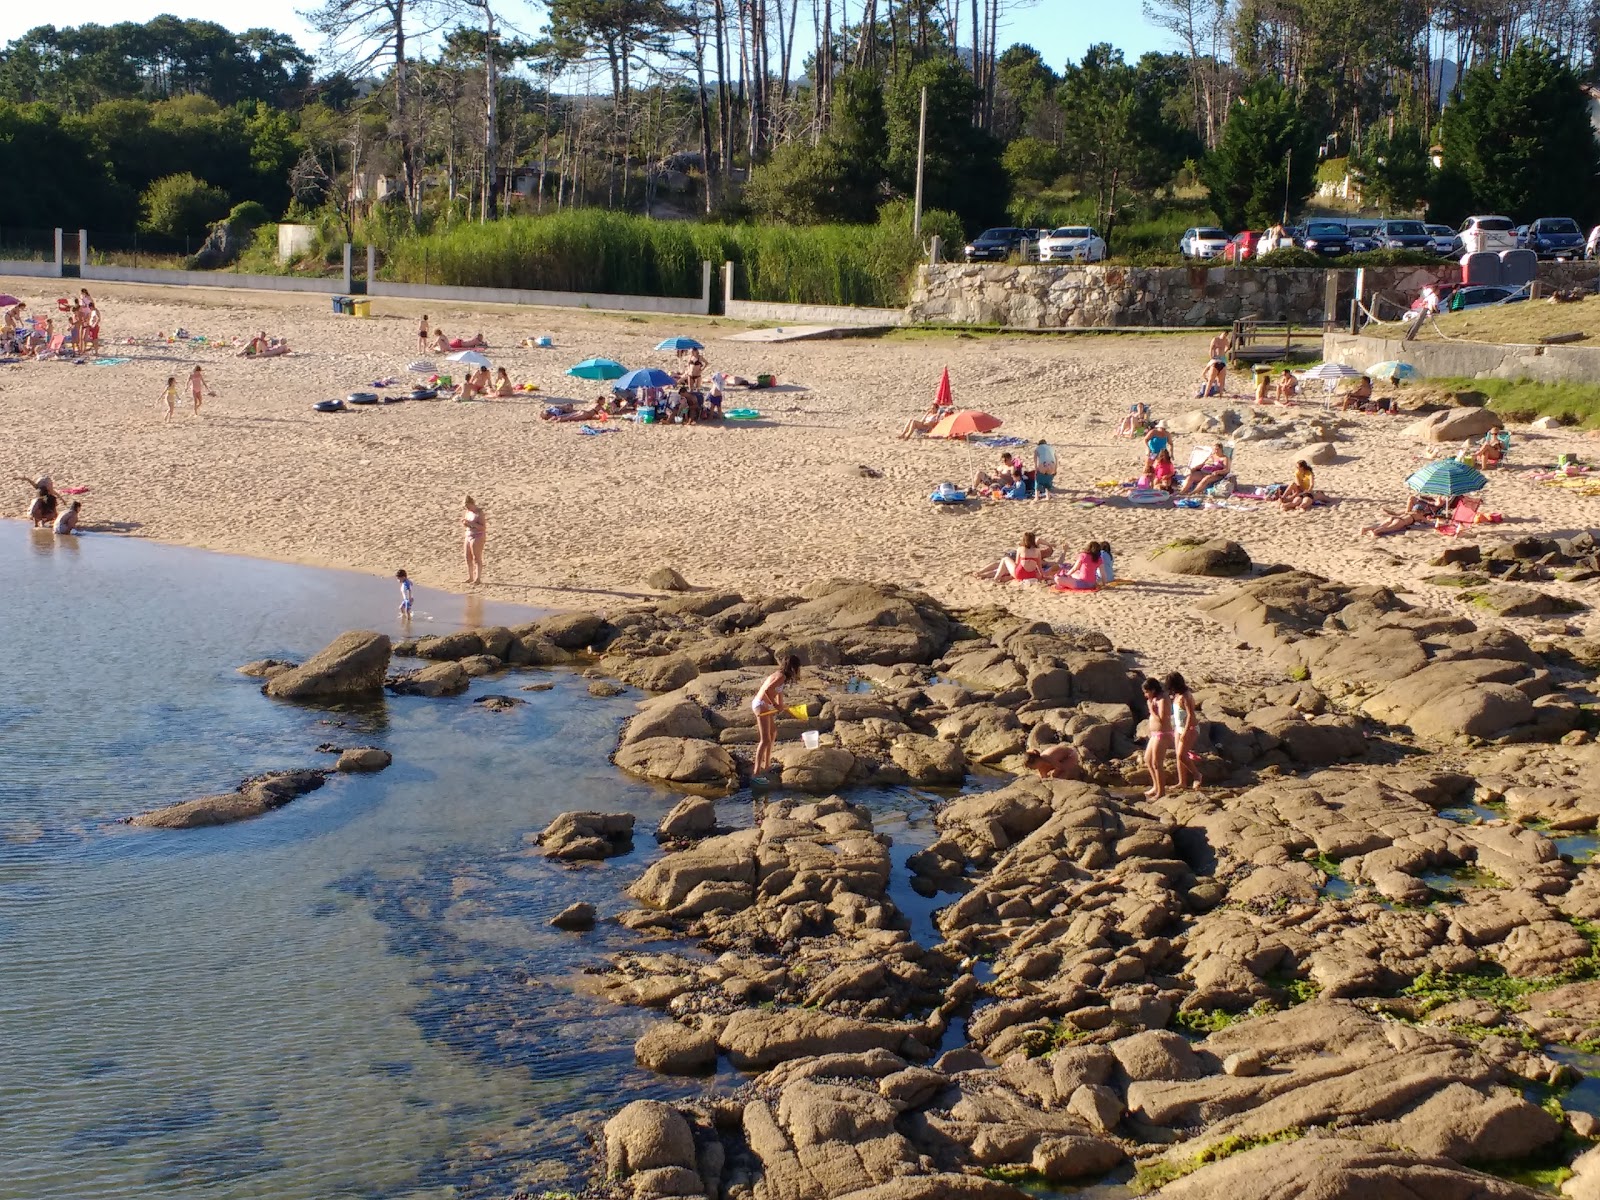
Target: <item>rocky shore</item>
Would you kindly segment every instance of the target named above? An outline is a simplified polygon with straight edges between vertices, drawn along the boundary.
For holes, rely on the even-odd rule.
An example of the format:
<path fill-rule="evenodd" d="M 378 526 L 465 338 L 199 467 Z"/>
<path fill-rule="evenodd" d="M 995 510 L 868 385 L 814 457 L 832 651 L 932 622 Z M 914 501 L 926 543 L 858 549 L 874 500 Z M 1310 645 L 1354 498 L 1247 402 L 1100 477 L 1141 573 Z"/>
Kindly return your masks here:
<path fill-rule="evenodd" d="M 596 1130 L 595 1194 L 737 1200 L 998 1198 L 1109 1179 L 1167 1197 L 1441 1200 L 1600 1195 L 1600 1121 L 1564 1099 L 1600 1040 L 1600 878 L 1563 840 L 1600 824 L 1600 773 L 1593 647 L 1553 625 L 1540 639 L 1410 604 L 1385 588 L 1345 586 L 1304 572 L 1245 567 L 1250 573 L 1199 606 L 1223 635 L 1282 674 L 1281 684 L 1253 689 L 1197 684 L 1203 790 L 1146 798 L 1140 665 L 1097 633 L 1065 633 L 996 608 L 952 610 L 913 590 L 833 579 L 781 598 L 688 590 L 657 602 L 399 643 L 392 652 L 424 665 L 395 672 L 366 635 L 349 635 L 306 665 L 251 664 L 271 694 L 325 703 L 343 689 L 445 697 L 509 668 L 565 666 L 648 693 L 618 735 L 616 767 L 685 795 L 654 832 L 665 853 L 617 885 L 617 906 L 574 905 L 550 923 L 580 938 L 598 919 L 632 930 L 638 948 L 595 960 L 588 986 L 600 998 L 661 1014 L 634 1047 L 641 1066 L 674 1077 L 710 1074 L 722 1062 L 744 1075 L 691 1101 L 634 1100 Z M 978 775 L 989 788 L 954 796 L 937 811 L 937 839 L 907 860 L 916 892 L 939 897 L 934 937 L 918 940 L 891 894 L 892 846 L 851 790 L 880 785 L 958 786 Z M 758 797 L 753 825 L 733 829 L 717 803 L 747 780 L 756 731 L 746 703 L 758 679 L 791 652 L 806 666 L 787 699 L 806 713 L 780 720 L 779 786 Z M 632 813 L 570 812 L 537 836 L 536 854 L 602 871 L 639 836 Z M 1078 749 L 1082 779 L 1022 777 L 1024 751 L 1062 743 Z"/>

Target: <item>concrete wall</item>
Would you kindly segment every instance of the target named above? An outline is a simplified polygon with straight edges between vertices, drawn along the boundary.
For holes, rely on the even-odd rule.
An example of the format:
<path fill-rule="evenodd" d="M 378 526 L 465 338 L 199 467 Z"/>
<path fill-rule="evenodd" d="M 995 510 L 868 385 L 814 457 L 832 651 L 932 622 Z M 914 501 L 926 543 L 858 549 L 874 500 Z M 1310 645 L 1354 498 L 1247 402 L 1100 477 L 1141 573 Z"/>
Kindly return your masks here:
<path fill-rule="evenodd" d="M 773 322 L 788 325 L 854 325 L 867 327 L 900 326 L 908 323 L 906 310 L 865 307 L 792 304 L 752 301 L 724 300 L 724 314 L 733 319 L 762 322 Z"/>
<path fill-rule="evenodd" d="M 1108 265 L 1031 265 L 941 264 L 919 268 L 907 314 L 912 322 L 989 325 L 1025 329 L 1217 326 L 1248 316 L 1319 326 L 1328 315 L 1338 324 L 1346 322 L 1355 292 L 1355 269 L 1290 268 L 1255 269 L 1223 267 L 1139 268 Z M 1392 317 L 1425 286 L 1459 280 L 1459 268 L 1451 262 L 1435 266 L 1366 268 L 1362 273 L 1364 303 Z M 1562 288 L 1600 277 L 1600 263 L 1541 264 L 1540 280 Z M 1326 280 L 1331 273 L 1338 284 L 1335 312 L 1325 314 Z"/>
<path fill-rule="evenodd" d="M 16 260 L 0 260 L 0 276 L 54 278 L 60 278 L 62 274 L 60 263 L 52 261 Z"/>
<path fill-rule="evenodd" d="M 656 297 L 532 290 L 462 287 L 384 282 L 375 280 L 368 284 L 367 296 L 378 297 L 555 307 L 576 307 L 610 311 L 696 315 L 707 315 L 710 311 L 710 296 L 706 294 L 699 298 Z"/>
<path fill-rule="evenodd" d="M 1326 333 L 1323 342 L 1324 359 L 1345 364 L 1363 371 L 1378 363 L 1393 360 L 1413 364 L 1424 377 L 1448 377 L 1530 379 L 1542 382 L 1574 381 L 1600 384 L 1600 349 L 1573 345 L 1549 346 L 1507 345 L 1459 341 L 1425 341 L 1405 342 L 1397 339 Z"/>
<path fill-rule="evenodd" d="M 311 226 L 298 224 L 282 223 L 277 226 L 277 256 L 279 262 L 288 262 L 310 251 L 315 239 L 316 229 Z"/>
<path fill-rule="evenodd" d="M 185 286 L 194 286 L 330 294 L 343 294 L 347 289 L 342 279 L 331 279 L 249 274 L 224 271 L 197 271 L 86 265 L 81 267 L 81 277 L 86 280 Z"/>

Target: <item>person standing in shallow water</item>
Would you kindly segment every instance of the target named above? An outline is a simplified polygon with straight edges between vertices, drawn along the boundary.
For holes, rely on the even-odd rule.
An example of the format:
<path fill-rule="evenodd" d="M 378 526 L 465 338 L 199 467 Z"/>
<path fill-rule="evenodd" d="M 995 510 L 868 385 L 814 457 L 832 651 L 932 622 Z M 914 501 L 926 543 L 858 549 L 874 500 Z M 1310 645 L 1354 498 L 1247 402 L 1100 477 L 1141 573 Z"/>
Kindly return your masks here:
<path fill-rule="evenodd" d="M 464 532 L 464 555 L 467 572 L 466 584 L 476 584 L 481 582 L 484 544 L 486 540 L 486 521 L 483 511 L 469 494 L 464 500 L 464 512 L 460 522 Z"/>
<path fill-rule="evenodd" d="M 755 755 L 752 782 L 763 782 L 770 765 L 776 738 L 776 717 L 783 707 L 784 687 L 798 679 L 801 663 L 796 655 L 789 655 L 779 670 L 767 676 L 750 704 L 758 727 L 758 742 Z"/>

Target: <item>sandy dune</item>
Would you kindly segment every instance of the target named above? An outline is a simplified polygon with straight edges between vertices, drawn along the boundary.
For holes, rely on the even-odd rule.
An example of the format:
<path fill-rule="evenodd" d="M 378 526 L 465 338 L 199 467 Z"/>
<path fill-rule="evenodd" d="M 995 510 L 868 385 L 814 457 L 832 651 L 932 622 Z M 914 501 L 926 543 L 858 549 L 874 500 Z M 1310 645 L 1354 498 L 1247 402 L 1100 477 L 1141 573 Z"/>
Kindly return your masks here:
<path fill-rule="evenodd" d="M 375 301 L 372 320 L 335 317 L 324 297 L 100 285 L 106 352 L 131 358 L 122 366 L 23 363 L 0 368 L 0 454 L 9 475 L 49 470 L 58 480 L 92 485 L 86 519 L 144 536 L 218 550 L 379 573 L 407 567 L 421 590 L 457 588 L 464 577 L 456 522 L 463 493 L 472 492 L 488 511 L 487 595 L 545 606 L 602 605 L 645 593 L 643 575 L 667 563 L 696 583 L 775 593 L 829 574 L 902 581 L 958 604 L 997 602 L 1053 622 L 1100 629 L 1155 669 L 1242 680 L 1268 678 L 1191 609 L 1193 599 L 1220 583 L 1161 575 L 1141 565 L 1140 555 L 1180 537 L 1227 537 L 1243 543 L 1257 562 L 1284 562 L 1351 582 L 1382 582 L 1439 606 L 1461 603 L 1448 590 L 1419 584 L 1446 540 L 1429 530 L 1375 542 L 1355 535 L 1383 504 L 1398 502 L 1419 449 L 1398 437 L 1405 420 L 1363 416 L 1348 427 L 1338 463 L 1318 469 L 1319 485 L 1343 499 L 1336 507 L 1289 515 L 1270 505 L 1191 511 L 1074 504 L 1098 480 L 1135 475 L 1141 449 L 1114 436 L 1118 418 L 1137 399 L 1169 418 L 1191 410 L 1206 339 L 1123 335 L 1067 338 L 914 334 L 765 346 L 725 341 L 737 323 Z M 653 345 L 674 332 L 700 337 L 713 370 L 775 373 L 790 387 L 729 397 L 762 408 L 766 421 L 695 428 L 632 427 L 594 438 L 538 419 L 545 398 L 589 399 L 600 389 L 565 377 L 565 367 L 592 354 L 670 367 Z M 1008 432 L 1056 445 L 1068 498 L 950 512 L 925 498 L 941 479 L 964 482 L 999 452 L 963 444 L 896 441 L 899 424 L 926 403 L 947 364 L 960 403 L 1000 414 Z M 323 416 L 310 404 L 403 372 L 415 355 L 415 317 L 425 310 L 450 333 L 484 330 L 496 365 L 541 386 L 540 398 L 482 403 L 418 402 Z M 970 576 L 1029 528 L 1056 545 L 1108 540 L 1135 586 L 1092 595 L 1061 595 L 1034 585 L 995 586 Z M 1495 478 L 1485 503 L 1508 521 L 1479 538 L 1600 526 L 1600 500 L 1531 482 L 1513 469 Z M 179 327 L 215 338 L 286 334 L 298 351 L 289 358 L 253 362 L 227 349 L 158 344 L 151 335 Z M 163 383 L 199 362 L 218 391 L 201 414 L 161 421 Z M 1298 451 L 1240 445 L 1235 462 L 1245 485 L 1287 479 Z M 1600 445 L 1585 436 L 1517 431 L 1516 462 L 1548 462 L 1566 448 L 1592 458 Z M 60 291 L 19 279 L 0 281 L 38 309 Z M 554 337 L 554 350 L 507 349 L 537 333 Z M 3 508 L 16 516 L 27 500 L 17 485 Z M 1180 460 L 1201 439 L 1178 437 Z"/>

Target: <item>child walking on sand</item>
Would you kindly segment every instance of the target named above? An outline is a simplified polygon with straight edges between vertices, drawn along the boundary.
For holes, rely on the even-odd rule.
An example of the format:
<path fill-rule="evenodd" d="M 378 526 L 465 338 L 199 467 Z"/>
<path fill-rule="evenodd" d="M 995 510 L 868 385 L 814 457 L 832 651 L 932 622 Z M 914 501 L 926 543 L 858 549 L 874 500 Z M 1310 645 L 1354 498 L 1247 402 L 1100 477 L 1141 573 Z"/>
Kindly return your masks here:
<path fill-rule="evenodd" d="M 201 408 L 202 400 L 202 394 L 215 398 L 216 394 L 205 379 L 201 367 L 197 364 L 193 369 L 189 377 L 189 384 L 191 392 L 194 413 L 198 414 Z"/>
<path fill-rule="evenodd" d="M 408 620 L 411 616 L 413 607 L 413 586 L 405 569 L 399 569 L 396 574 L 396 578 L 399 582 L 400 590 L 399 616 L 404 620 Z"/>
<path fill-rule="evenodd" d="M 1148 707 L 1148 737 L 1145 755 L 1145 762 L 1152 780 L 1152 787 L 1146 790 L 1145 795 L 1151 799 L 1159 798 L 1165 793 L 1162 773 L 1165 750 L 1171 739 L 1170 703 L 1159 680 L 1147 677 L 1141 687 Z"/>
<path fill-rule="evenodd" d="M 429 318 L 427 314 L 422 314 L 418 334 L 418 351 L 424 353 L 428 353 L 430 344 L 430 337 Z"/>
<path fill-rule="evenodd" d="M 169 376 L 164 393 L 165 413 L 164 421 L 170 422 L 173 416 L 178 395 L 178 386 L 176 376 Z"/>

